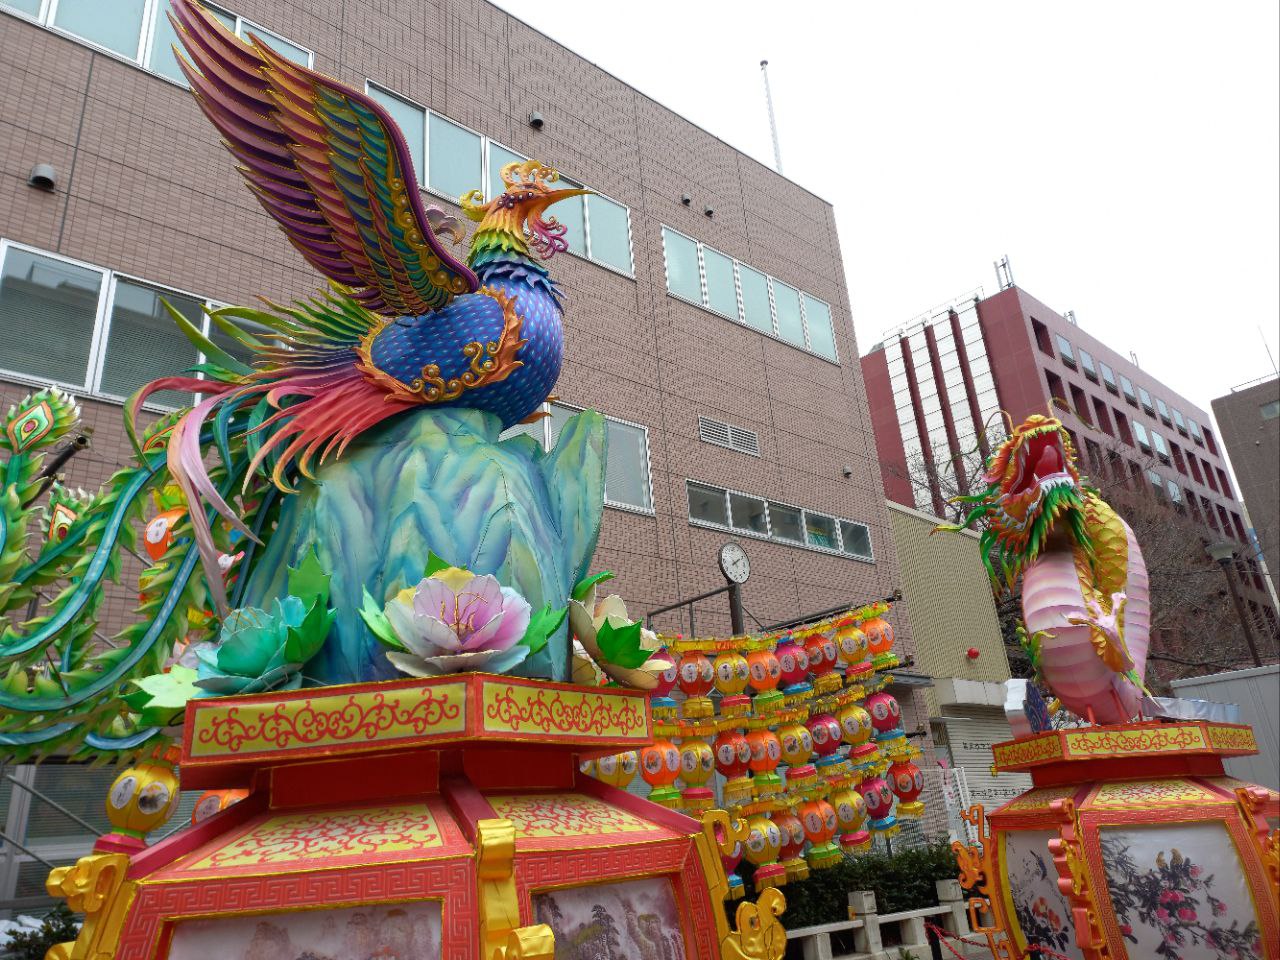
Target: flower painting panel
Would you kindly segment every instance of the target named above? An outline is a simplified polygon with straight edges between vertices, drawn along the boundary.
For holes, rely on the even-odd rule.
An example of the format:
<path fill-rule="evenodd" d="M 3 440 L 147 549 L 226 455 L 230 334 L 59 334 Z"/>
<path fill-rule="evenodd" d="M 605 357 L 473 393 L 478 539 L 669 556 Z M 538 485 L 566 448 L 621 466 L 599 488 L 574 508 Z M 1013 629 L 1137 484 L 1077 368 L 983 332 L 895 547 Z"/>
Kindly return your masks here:
<path fill-rule="evenodd" d="M 620 883 L 567 888 L 536 893 L 533 898 L 535 922 L 549 924 L 555 933 L 556 960 L 685 960 L 686 955 L 679 914 L 671 881 L 666 878 L 653 878 Z"/>
<path fill-rule="evenodd" d="M 1160 958 L 1170 960 L 1259 960 L 1263 957 L 1261 934 L 1244 870 L 1231 839 L 1221 822 L 1101 829 L 1101 847 L 1114 912 L 1131 958 Z"/>
<path fill-rule="evenodd" d="M 1004 837 L 1004 850 L 1009 893 L 1013 908 L 1013 919 L 1028 947 L 1039 946 L 1074 960 L 1082 960 L 1082 954 L 1076 942 L 1069 904 L 1057 885 L 1058 877 L 1048 850 L 1048 841 L 1057 837 L 1056 831 L 1011 831 Z"/>
<path fill-rule="evenodd" d="M 441 905 L 433 900 L 424 902 L 185 921 L 177 925 L 168 957 L 172 960 L 283 960 L 393 960 L 437 960 L 441 955 Z"/>

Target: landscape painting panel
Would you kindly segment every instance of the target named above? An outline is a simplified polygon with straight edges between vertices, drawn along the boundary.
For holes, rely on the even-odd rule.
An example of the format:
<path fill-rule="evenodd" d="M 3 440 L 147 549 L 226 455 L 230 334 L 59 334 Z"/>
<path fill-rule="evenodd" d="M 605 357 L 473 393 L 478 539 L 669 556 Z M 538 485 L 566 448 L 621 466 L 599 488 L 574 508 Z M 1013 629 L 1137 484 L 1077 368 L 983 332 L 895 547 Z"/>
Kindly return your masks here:
<path fill-rule="evenodd" d="M 618 883 L 567 888 L 537 893 L 533 898 L 535 922 L 549 924 L 555 933 L 556 960 L 685 960 L 686 954 L 680 919 L 671 880 L 667 878 L 652 878 Z"/>
<path fill-rule="evenodd" d="M 438 960 L 441 954 L 441 903 L 427 900 L 419 903 L 380 905 L 332 910 L 313 910 L 252 916 L 183 921 L 176 927 L 168 960 L 324 960 Z"/>

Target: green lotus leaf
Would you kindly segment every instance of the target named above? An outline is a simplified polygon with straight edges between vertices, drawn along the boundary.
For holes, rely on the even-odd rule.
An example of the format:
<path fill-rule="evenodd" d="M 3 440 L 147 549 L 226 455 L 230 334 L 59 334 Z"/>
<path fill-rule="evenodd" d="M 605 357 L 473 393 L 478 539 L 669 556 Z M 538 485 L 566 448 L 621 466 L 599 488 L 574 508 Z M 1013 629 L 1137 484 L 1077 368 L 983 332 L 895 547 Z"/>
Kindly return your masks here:
<path fill-rule="evenodd" d="M 614 578 L 614 574 L 610 571 L 604 571 L 586 578 L 577 583 L 573 589 L 571 594 L 571 598 L 576 600 L 583 601 L 591 589 L 601 583 L 605 582 Z"/>
<path fill-rule="evenodd" d="M 567 606 L 555 612 L 549 603 L 532 614 L 529 625 L 520 643 L 528 647 L 530 654 L 536 653 L 542 649 L 546 644 L 550 635 L 560 628 L 563 623 L 568 612 Z"/>
<path fill-rule="evenodd" d="M 137 689 L 123 696 L 123 700 L 138 717 L 138 725 L 143 726 L 168 726 L 181 716 L 188 701 L 200 695 L 200 690 L 195 685 L 197 674 L 196 670 L 175 664 L 169 671 L 142 678 L 133 682 Z"/>
<path fill-rule="evenodd" d="M 363 589 L 362 605 L 358 612 L 368 628 L 377 640 L 390 649 L 400 651 L 405 649 L 399 640 L 385 614 L 381 605 L 377 604 L 367 589 Z"/>
<path fill-rule="evenodd" d="M 289 595 L 298 598 L 306 606 L 318 606 L 322 611 L 328 607 L 330 576 L 322 569 L 314 546 L 303 557 L 298 566 L 287 568 L 287 582 Z"/>
<path fill-rule="evenodd" d="M 610 663 L 628 669 L 637 669 L 653 655 L 641 646 L 641 633 L 642 625 L 638 620 L 616 628 L 607 618 L 597 630 L 596 641 L 606 660 Z"/>

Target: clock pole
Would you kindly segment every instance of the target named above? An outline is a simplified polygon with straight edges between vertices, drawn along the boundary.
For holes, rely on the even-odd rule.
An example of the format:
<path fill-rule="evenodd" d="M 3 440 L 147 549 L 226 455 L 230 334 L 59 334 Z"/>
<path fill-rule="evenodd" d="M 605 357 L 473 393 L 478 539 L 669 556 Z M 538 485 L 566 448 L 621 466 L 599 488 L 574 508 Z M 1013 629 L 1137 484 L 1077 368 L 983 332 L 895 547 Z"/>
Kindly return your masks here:
<path fill-rule="evenodd" d="M 739 636 L 745 633 L 744 615 L 741 594 L 742 587 L 739 583 L 730 581 L 728 585 L 728 595 L 730 608 L 731 628 L 735 636 Z"/>

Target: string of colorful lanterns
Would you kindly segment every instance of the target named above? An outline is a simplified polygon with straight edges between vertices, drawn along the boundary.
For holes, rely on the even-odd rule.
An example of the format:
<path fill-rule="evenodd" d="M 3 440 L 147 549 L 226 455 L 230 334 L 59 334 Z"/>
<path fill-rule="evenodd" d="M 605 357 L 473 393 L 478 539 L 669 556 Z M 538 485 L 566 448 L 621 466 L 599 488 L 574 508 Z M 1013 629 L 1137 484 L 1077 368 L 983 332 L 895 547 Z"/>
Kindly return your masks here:
<path fill-rule="evenodd" d="M 834 866 L 847 855 L 869 851 L 874 834 L 889 835 L 900 829 L 900 819 L 922 814 L 923 775 L 913 760 L 921 754 L 906 739 L 898 703 L 885 689 L 898 662 L 886 603 L 877 603 L 799 628 L 778 633 L 718 638 L 661 637 L 672 664 L 649 696 L 656 740 L 641 751 L 592 761 L 584 769 L 614 787 L 627 788 L 637 771 L 650 788 L 649 800 L 697 817 L 717 804 L 714 778 L 718 775 L 719 804 L 746 824 L 746 839 L 724 860 L 732 899 L 745 893 L 736 869 L 743 859 L 754 865 L 756 891 L 808 877 L 810 870 Z"/>

